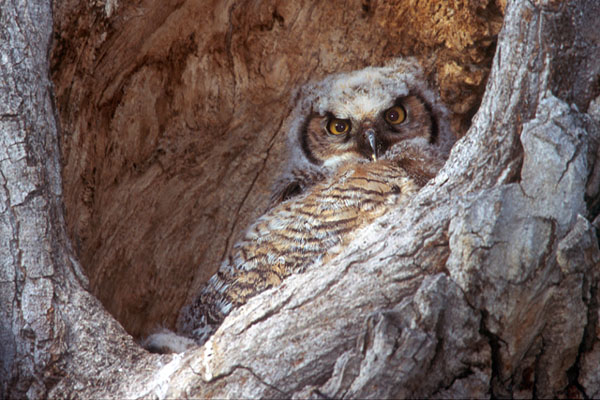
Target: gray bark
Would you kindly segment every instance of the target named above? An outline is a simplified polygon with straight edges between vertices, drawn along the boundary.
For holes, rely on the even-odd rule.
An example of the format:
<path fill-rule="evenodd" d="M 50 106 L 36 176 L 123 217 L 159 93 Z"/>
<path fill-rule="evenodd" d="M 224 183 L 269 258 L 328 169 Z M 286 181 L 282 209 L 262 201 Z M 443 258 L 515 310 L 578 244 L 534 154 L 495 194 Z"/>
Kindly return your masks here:
<path fill-rule="evenodd" d="M 85 289 L 86 283 L 73 256 L 64 230 L 57 136 L 47 58 L 51 25 L 50 6 L 3 1 L 0 17 L 0 129 L 0 266 L 0 318 L 1 392 L 6 397 L 298 397 L 545 397 L 600 394 L 600 335 L 598 331 L 598 277 L 600 257 L 595 227 L 585 197 L 592 205 L 599 192 L 596 163 L 600 133 L 597 101 L 600 71 L 600 6 L 594 0 L 509 2 L 484 100 L 467 135 L 456 144 L 444 169 L 404 209 L 391 213 L 362 231 L 355 240 L 327 265 L 319 265 L 252 299 L 247 305 L 233 312 L 204 347 L 178 355 L 155 356 L 143 352 Z"/>
<path fill-rule="evenodd" d="M 78 395 L 89 397 L 109 390 L 111 381 L 117 382 L 124 377 L 117 368 L 134 371 L 144 365 L 132 362 L 144 353 L 86 289 L 87 282 L 72 254 L 65 231 L 62 211 L 61 180 L 59 161 L 58 132 L 52 100 L 52 85 L 49 79 L 48 58 L 52 25 L 50 2 L 21 2 L 6 0 L 0 6 L 0 294 L 0 398 L 41 398 L 54 395 L 71 397 Z"/>

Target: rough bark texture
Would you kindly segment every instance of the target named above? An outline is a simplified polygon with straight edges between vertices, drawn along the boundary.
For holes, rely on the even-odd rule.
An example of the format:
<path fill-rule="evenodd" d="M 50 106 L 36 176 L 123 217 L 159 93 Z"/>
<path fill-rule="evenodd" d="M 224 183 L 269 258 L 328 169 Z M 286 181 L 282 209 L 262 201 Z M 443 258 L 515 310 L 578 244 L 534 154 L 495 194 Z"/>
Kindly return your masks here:
<path fill-rule="evenodd" d="M 50 6 L 3 1 L 0 14 L 0 242 L 0 317 L 1 392 L 4 397 L 318 397 L 598 397 L 600 393 L 600 344 L 598 275 L 600 268 L 596 218 L 600 178 L 597 153 L 600 134 L 600 7 L 595 0 L 508 2 L 484 99 L 466 136 L 456 144 L 444 169 L 405 208 L 389 214 L 362 231 L 354 242 L 326 265 L 317 265 L 255 298 L 229 316 L 214 336 L 201 348 L 179 355 L 155 356 L 142 351 L 90 293 L 68 242 L 63 216 L 58 138 L 47 59 L 51 27 Z M 194 230 L 206 208 L 199 195 L 229 172 L 254 170 L 255 182 L 242 185 L 244 172 L 231 178 L 244 191 L 225 186 L 215 198 L 233 197 L 235 222 L 223 222 L 214 215 L 213 227 L 232 233 L 250 216 L 276 162 L 278 131 L 287 107 L 280 104 L 292 85 L 334 70 L 349 68 L 405 51 L 441 47 L 436 54 L 470 53 L 452 47 L 467 37 L 439 29 L 412 43 L 403 23 L 422 27 L 433 21 L 402 11 L 404 2 L 356 2 L 366 26 L 389 26 L 382 46 L 344 59 L 345 47 L 362 40 L 341 20 L 350 14 L 330 12 L 340 20 L 320 20 L 311 14 L 317 7 L 281 6 L 265 2 L 254 8 L 207 1 L 199 11 L 186 2 L 152 7 L 141 3 L 121 9 L 112 1 L 79 11 L 81 19 L 55 21 L 61 35 L 52 62 L 63 135 L 64 188 L 70 229 L 90 278 L 90 286 L 131 332 L 141 333 L 146 320 L 159 321 L 168 311 L 148 312 L 148 294 L 122 295 L 156 279 L 171 249 L 183 263 L 180 248 L 196 246 L 206 232 Z M 282 36 L 278 29 L 293 28 L 295 20 L 324 26 L 323 41 L 261 71 L 260 66 L 278 51 L 245 53 L 265 35 Z M 215 47 L 196 48 L 184 21 L 206 18 L 210 10 L 222 18 L 193 29 L 215 33 Z M 176 293 L 182 284 L 165 282 L 151 289 L 171 306 L 186 297 Z M 439 56 L 432 68 L 441 82 L 451 56 Z M 213 80 L 197 78 L 209 63 L 225 70 Z M 264 28 L 236 23 L 252 16 L 267 16 Z M 175 56 L 182 41 L 192 46 L 185 63 Z M 78 53 L 65 41 L 69 34 L 87 44 Z M 129 55 L 129 64 L 115 63 L 114 50 Z M 170 212 L 175 220 L 187 218 L 191 230 L 185 231 L 181 222 L 165 223 Z M 325 49 L 312 68 L 307 54 Z M 227 137 L 245 137 L 245 144 L 227 145 Z M 125 304 L 137 298 L 139 317 Z M 70 10 L 80 7 L 61 2 L 54 10 Z M 136 26 L 135 12 L 152 22 Z M 456 36 L 458 41 L 426 42 L 430 39 Z M 116 290 L 114 305 L 102 286 Z M 138 270 L 142 255 L 154 260 Z M 192 85 L 198 96 L 177 89 Z M 312 29 L 306 24 L 297 27 L 299 34 Z M 180 74 L 172 75 L 173 65 L 181 65 Z M 216 84 L 227 75 L 230 86 Z M 187 266 L 172 267 L 179 276 Z M 145 197 L 137 201 L 127 190 Z M 239 25 L 258 29 L 237 31 Z M 191 132 L 202 132 L 196 142 Z M 478 101 L 465 100 L 465 108 Z"/>
<path fill-rule="evenodd" d="M 119 383 L 123 373 L 106 365 L 139 372 L 148 362 L 140 359 L 144 353 L 86 289 L 87 281 L 73 255 L 66 232 L 63 212 L 57 125 L 53 101 L 52 83 L 49 78 L 48 57 L 52 27 L 51 8 L 49 2 L 18 2 L 8 0 L 0 3 L 0 169 L 0 398 L 45 398 L 56 384 L 68 388 L 65 397 L 72 397 L 80 393 L 89 399 L 100 390 L 103 394 L 111 381 Z"/>

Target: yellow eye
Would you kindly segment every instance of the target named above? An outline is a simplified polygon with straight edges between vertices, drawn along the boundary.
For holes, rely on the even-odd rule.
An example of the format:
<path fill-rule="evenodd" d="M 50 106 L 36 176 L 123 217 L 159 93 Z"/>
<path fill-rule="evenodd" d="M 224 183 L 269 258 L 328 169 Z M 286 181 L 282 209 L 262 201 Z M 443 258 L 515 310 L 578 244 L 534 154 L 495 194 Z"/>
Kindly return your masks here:
<path fill-rule="evenodd" d="M 335 118 L 331 118 L 328 122 L 327 124 L 327 128 L 328 132 L 334 135 L 341 135 L 347 133 L 350 129 L 350 122 L 347 120 L 339 119 Z"/>
<path fill-rule="evenodd" d="M 385 111 L 384 115 L 386 122 L 392 125 L 396 125 L 400 124 L 405 121 L 406 117 L 406 111 L 402 106 L 398 105 L 391 108 Z"/>

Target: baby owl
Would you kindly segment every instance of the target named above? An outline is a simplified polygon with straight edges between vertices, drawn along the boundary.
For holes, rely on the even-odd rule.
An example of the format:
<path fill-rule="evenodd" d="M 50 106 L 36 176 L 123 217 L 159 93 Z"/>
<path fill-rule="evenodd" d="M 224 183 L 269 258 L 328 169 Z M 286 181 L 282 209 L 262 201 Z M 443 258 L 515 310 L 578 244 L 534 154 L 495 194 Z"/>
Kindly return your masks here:
<path fill-rule="evenodd" d="M 332 256 L 328 251 L 349 241 L 356 230 L 367 225 L 389 210 L 400 205 L 436 175 L 443 164 L 454 139 L 449 126 L 447 109 L 442 105 L 436 93 L 430 89 L 416 60 L 403 58 L 394 60 L 382 67 L 370 67 L 355 72 L 332 75 L 320 82 L 307 85 L 296 93 L 294 110 L 288 124 L 288 161 L 285 171 L 275 184 L 268 211 L 250 226 L 192 303 L 182 307 L 177 324 L 178 332 L 192 340 L 167 332 L 152 335 L 145 342 L 146 348 L 160 352 L 182 351 L 192 343 L 203 344 L 232 310 L 246 303 L 250 297 L 279 284 L 288 276 L 302 271 L 316 261 Z"/>

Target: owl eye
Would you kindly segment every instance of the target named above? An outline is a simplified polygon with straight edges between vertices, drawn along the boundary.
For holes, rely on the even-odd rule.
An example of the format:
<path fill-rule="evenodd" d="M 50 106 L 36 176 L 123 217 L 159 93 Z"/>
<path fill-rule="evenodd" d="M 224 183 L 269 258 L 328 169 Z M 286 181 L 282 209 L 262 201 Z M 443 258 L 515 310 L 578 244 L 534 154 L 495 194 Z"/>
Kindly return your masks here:
<path fill-rule="evenodd" d="M 347 133 L 350 129 L 350 122 L 347 120 L 339 119 L 335 118 L 331 118 L 328 122 L 327 124 L 327 128 L 328 132 L 334 135 L 341 135 Z"/>
<path fill-rule="evenodd" d="M 402 106 L 398 105 L 391 108 L 385 111 L 384 115 L 385 121 L 392 125 L 396 125 L 400 124 L 405 121 L 406 117 L 406 111 Z"/>

